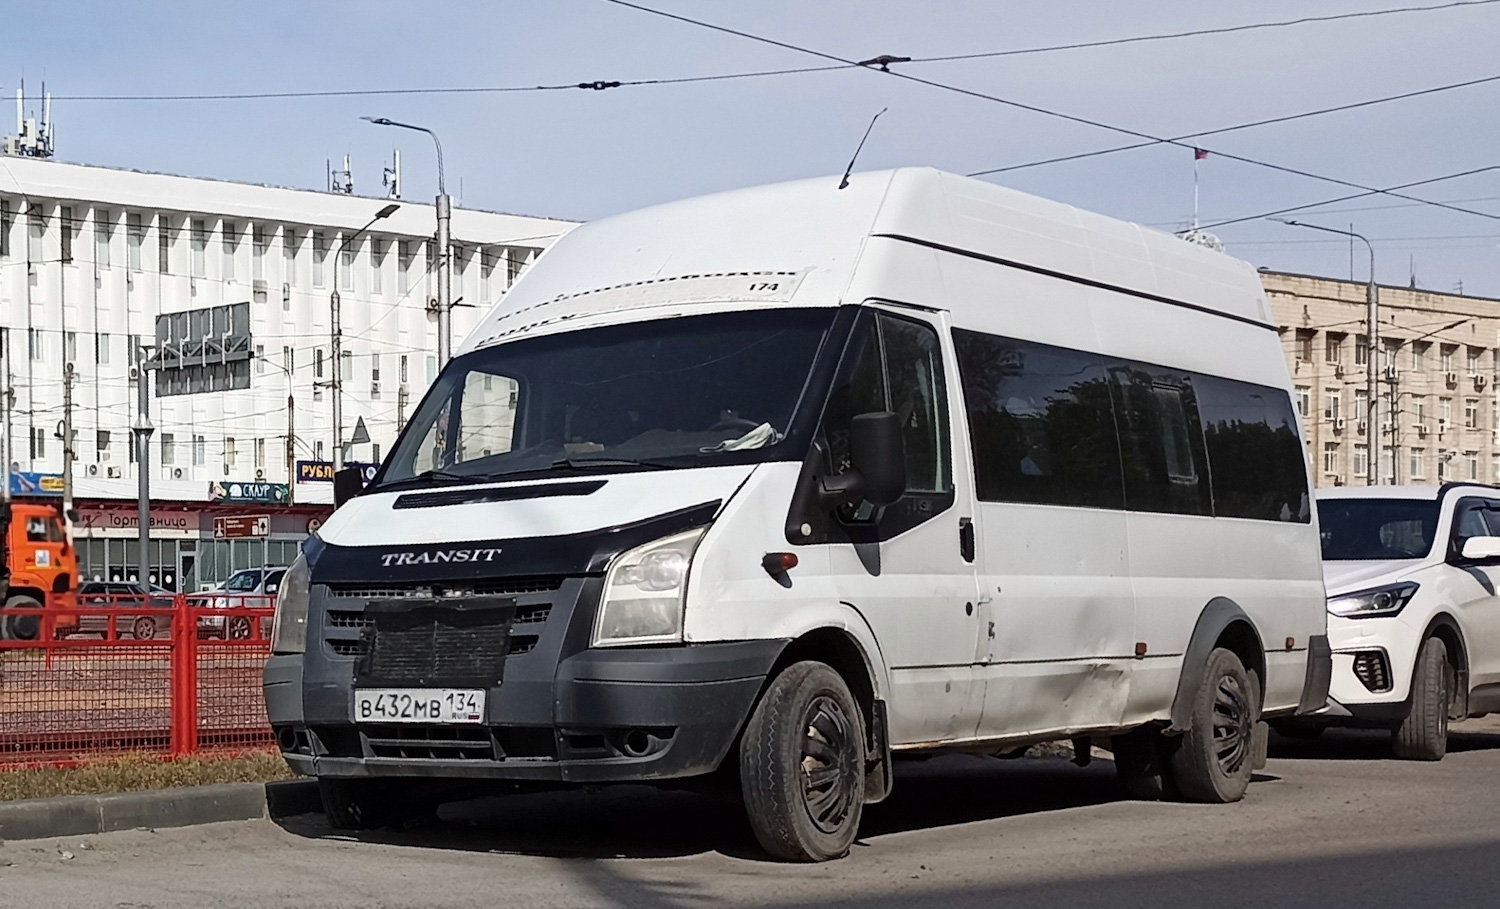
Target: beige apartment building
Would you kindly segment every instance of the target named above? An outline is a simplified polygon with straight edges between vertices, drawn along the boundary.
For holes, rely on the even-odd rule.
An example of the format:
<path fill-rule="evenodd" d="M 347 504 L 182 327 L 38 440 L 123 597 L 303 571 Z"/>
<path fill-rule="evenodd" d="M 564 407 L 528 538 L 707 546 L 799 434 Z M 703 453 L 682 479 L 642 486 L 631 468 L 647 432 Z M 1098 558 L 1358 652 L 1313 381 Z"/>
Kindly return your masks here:
<path fill-rule="evenodd" d="M 1500 373 L 1500 300 L 1398 287 L 1379 286 L 1378 417 L 1370 425 L 1367 386 L 1367 287 L 1363 282 L 1263 271 L 1263 282 L 1287 357 L 1316 486 L 1365 484 L 1372 451 L 1379 451 L 1378 474 L 1381 483 L 1432 484 L 1453 480 L 1500 481 L 1500 401 L 1495 390 Z"/>

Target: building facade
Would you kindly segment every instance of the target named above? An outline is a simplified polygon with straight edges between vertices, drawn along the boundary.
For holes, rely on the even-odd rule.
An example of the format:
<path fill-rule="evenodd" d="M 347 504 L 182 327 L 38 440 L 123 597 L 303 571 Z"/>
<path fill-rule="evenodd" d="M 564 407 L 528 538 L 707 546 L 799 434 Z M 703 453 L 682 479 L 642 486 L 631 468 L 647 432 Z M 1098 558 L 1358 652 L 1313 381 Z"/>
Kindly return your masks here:
<path fill-rule="evenodd" d="M 1377 414 L 1371 423 L 1367 382 L 1367 285 L 1359 282 L 1263 271 L 1263 283 L 1285 348 L 1316 486 L 1365 485 L 1373 453 L 1377 452 L 1380 483 L 1434 484 L 1457 479 L 1500 484 L 1500 400 L 1495 389 L 1500 373 L 1500 300 L 1389 286 L 1378 287 Z"/>
<path fill-rule="evenodd" d="M 332 378 L 341 378 L 345 441 L 362 420 L 370 440 L 348 450 L 349 461 L 378 463 L 437 373 L 435 213 L 431 203 L 360 197 L 8 157 L 0 159 L 0 404 L 6 411 L 5 455 L 14 470 L 51 476 L 62 472 L 61 422 L 70 396 L 75 494 L 86 517 L 77 524 L 86 575 L 118 575 L 119 564 L 135 565 L 133 533 L 109 515 L 134 502 L 138 464 L 131 429 L 136 410 L 136 350 L 144 343 L 161 369 L 152 369 L 150 465 L 153 508 L 192 510 L 194 518 L 162 519 L 160 550 L 151 559 L 178 572 L 184 548 L 194 554 L 182 583 L 196 587 L 285 550 L 270 543 L 296 541 L 332 498 L 324 467 L 333 458 Z M 452 331 L 455 347 L 539 252 L 573 225 L 555 220 L 455 208 Z M 270 536 L 215 549 L 212 517 L 237 511 L 268 513 Z M 331 341 L 332 298 L 339 294 L 342 355 L 335 364 Z M 356 237 L 355 233 L 392 201 L 400 208 Z"/>

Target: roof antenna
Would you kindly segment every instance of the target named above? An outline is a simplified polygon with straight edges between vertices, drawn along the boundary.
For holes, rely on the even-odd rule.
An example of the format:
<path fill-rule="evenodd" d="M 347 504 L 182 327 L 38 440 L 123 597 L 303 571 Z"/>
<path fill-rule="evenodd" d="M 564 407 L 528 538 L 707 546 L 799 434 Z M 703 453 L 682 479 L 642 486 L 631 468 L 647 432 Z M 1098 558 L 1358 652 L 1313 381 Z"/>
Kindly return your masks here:
<path fill-rule="evenodd" d="M 849 178 L 858 156 L 873 127 L 875 122 L 889 108 L 882 108 L 881 111 L 877 112 L 872 119 L 865 133 L 857 147 L 855 152 L 851 159 L 838 187 L 839 191 L 845 188 L 849 185 Z"/>

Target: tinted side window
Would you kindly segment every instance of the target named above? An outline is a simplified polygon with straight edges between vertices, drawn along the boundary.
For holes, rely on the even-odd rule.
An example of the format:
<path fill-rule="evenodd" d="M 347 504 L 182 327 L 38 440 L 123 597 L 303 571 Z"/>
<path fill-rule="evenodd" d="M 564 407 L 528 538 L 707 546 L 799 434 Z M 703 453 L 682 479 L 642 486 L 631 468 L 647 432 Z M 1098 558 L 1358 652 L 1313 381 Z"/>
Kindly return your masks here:
<path fill-rule="evenodd" d="M 1218 516 L 1301 522 L 1310 522 L 1310 508 L 1303 451 L 1290 398 L 1285 391 L 1217 377 L 1195 376 L 1193 380 L 1209 464 L 1214 510 Z"/>
<path fill-rule="evenodd" d="M 947 427 L 946 392 L 938 336 L 929 326 L 903 319 L 882 315 L 879 319 L 885 354 L 889 409 L 901 415 L 905 448 L 908 489 L 913 492 L 942 493 L 952 489 Z"/>
<path fill-rule="evenodd" d="M 1212 509 L 1202 434 L 1193 387 L 1187 374 L 1131 363 L 1110 368 L 1121 452 L 1126 508 L 1138 511 L 1209 515 Z"/>
<path fill-rule="evenodd" d="M 1108 379 L 1101 356 L 955 328 L 954 338 L 972 443 L 977 493 L 980 500 L 1123 509 L 1120 459 Z"/>

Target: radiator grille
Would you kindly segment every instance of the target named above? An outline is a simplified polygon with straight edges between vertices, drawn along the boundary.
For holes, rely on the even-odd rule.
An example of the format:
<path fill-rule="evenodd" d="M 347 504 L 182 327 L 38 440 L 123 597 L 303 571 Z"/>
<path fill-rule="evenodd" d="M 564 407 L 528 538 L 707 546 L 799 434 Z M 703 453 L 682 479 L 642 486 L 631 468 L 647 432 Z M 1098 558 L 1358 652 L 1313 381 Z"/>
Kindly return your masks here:
<path fill-rule="evenodd" d="M 338 599 L 385 600 L 390 599 L 418 598 L 422 599 L 485 596 L 513 596 L 556 591 L 565 579 L 557 576 L 533 576 L 476 581 L 469 581 L 453 584 L 410 586 L 355 584 L 335 584 L 328 587 L 329 595 Z"/>
<path fill-rule="evenodd" d="M 364 680 L 393 684 L 428 684 L 470 682 L 488 685 L 500 680 L 509 641 L 513 602 L 488 608 L 453 609 L 431 606 L 366 612 L 372 623 L 361 634 L 366 647 L 357 675 Z"/>

